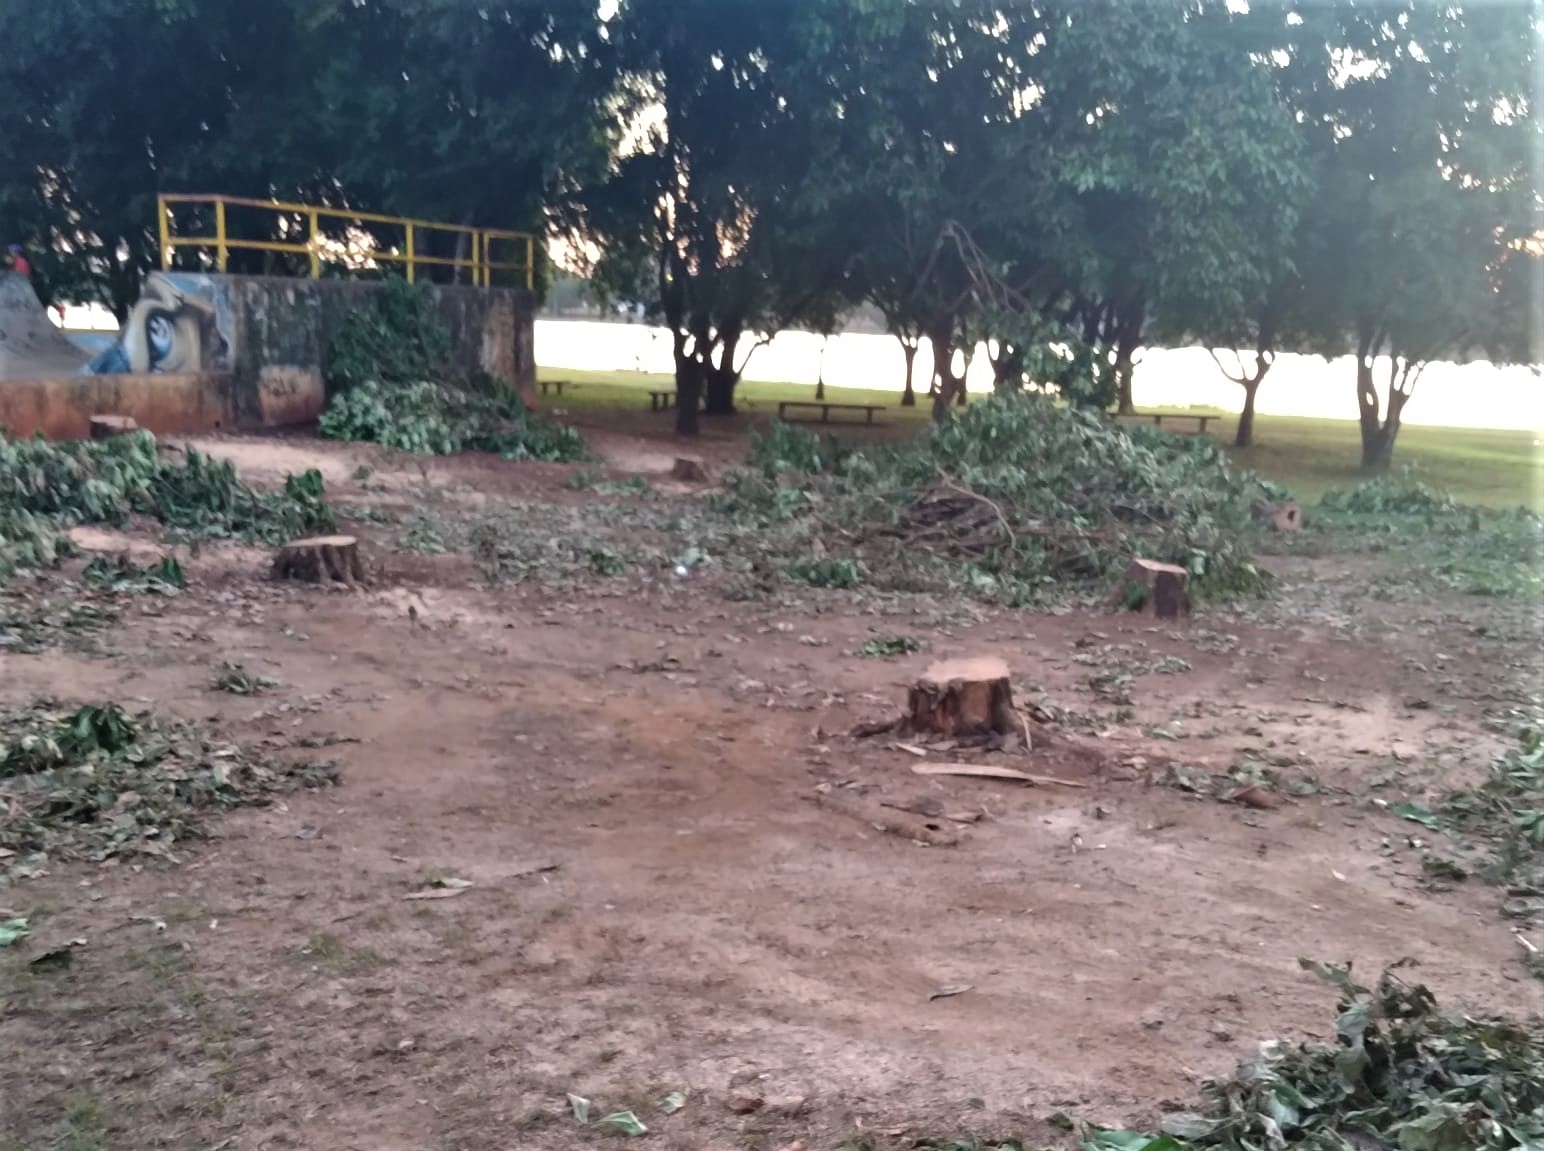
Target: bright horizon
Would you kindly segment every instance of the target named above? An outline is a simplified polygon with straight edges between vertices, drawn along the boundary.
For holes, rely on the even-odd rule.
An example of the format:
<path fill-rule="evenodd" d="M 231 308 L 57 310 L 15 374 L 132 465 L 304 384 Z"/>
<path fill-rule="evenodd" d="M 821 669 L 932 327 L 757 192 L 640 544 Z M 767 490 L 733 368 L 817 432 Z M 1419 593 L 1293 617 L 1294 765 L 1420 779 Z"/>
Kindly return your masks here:
<path fill-rule="evenodd" d="M 1439 361 L 1428 365 L 1403 413 L 1402 421 L 1411 425 L 1544 432 L 1544 383 L 1534 367 L 1519 365 L 1501 367 L 1479 360 L 1463 365 Z M 542 367 L 572 370 L 674 372 L 669 330 L 645 324 L 538 317 L 535 326 L 536 360 Z M 1257 395 L 1258 414 L 1352 420 L 1357 417 L 1352 358 L 1281 354 Z M 1133 389 L 1137 408 L 1204 406 L 1237 413 L 1243 402 L 1243 388 L 1224 378 L 1205 348 L 1145 349 L 1135 370 Z M 903 391 L 904 362 L 898 340 L 885 334 L 849 332 L 832 336 L 826 343 L 822 369 L 827 386 Z M 786 330 L 752 355 L 743 377 L 748 380 L 815 384 L 822 367 L 821 335 Z M 991 389 L 991 369 L 983 351 L 973 360 L 967 382 L 974 394 Z M 931 368 L 931 352 L 925 341 L 916 361 L 915 383 L 925 392 Z M 1380 384 L 1386 377 L 1386 361 L 1380 361 Z"/>

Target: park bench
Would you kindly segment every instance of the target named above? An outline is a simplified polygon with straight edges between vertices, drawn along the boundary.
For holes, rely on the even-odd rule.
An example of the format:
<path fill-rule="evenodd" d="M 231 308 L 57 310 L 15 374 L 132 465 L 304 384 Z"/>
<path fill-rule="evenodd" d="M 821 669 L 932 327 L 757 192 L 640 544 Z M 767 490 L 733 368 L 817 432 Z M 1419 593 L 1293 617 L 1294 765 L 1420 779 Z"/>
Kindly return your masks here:
<path fill-rule="evenodd" d="M 562 396 L 565 384 L 569 383 L 569 381 L 563 380 L 537 380 L 542 395 L 547 395 L 551 391 L 555 392 L 558 396 Z"/>
<path fill-rule="evenodd" d="M 1146 414 L 1136 413 L 1130 418 L 1142 420 L 1150 420 L 1154 426 L 1162 427 L 1165 420 L 1174 421 L 1194 421 L 1197 425 L 1196 434 L 1206 434 L 1207 424 L 1218 417 L 1207 415 L 1196 415 L 1173 413 L 1162 413 Z"/>
<path fill-rule="evenodd" d="M 778 408 L 778 419 L 784 419 L 789 409 L 821 409 L 821 423 L 829 423 L 832 410 L 843 411 L 864 411 L 866 415 L 866 423 L 872 424 L 874 420 L 874 413 L 886 410 L 883 405 L 832 403 L 821 401 L 781 401 Z"/>
<path fill-rule="evenodd" d="M 650 390 L 649 394 L 651 411 L 657 411 L 666 410 L 675 406 L 677 397 L 675 390 Z"/>

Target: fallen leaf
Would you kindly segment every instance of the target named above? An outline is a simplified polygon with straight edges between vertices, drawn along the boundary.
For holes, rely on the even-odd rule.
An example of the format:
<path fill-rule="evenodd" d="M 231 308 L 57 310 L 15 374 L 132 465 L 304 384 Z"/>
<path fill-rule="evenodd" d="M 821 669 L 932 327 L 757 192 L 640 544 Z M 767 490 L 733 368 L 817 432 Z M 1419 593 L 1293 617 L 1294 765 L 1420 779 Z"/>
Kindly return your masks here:
<path fill-rule="evenodd" d="M 30 932 L 27 918 L 19 917 L 0 921 L 0 947 L 7 947 L 27 937 Z"/>
<path fill-rule="evenodd" d="M 645 1135 L 648 1129 L 631 1110 L 609 1114 L 601 1118 L 598 1123 L 612 1127 L 629 1136 L 635 1137 Z"/>
<path fill-rule="evenodd" d="M 1276 796 L 1258 786 L 1252 786 L 1233 793 L 1230 799 L 1234 802 L 1253 808 L 1264 810 L 1268 810 L 1276 808 L 1279 802 Z"/>
<path fill-rule="evenodd" d="M 958 996 L 973 989 L 973 985 L 943 985 L 929 992 L 928 997 L 929 1001 Z"/>
<path fill-rule="evenodd" d="M 657 1106 L 665 1114 L 673 1114 L 683 1108 L 686 1103 L 686 1096 L 683 1092 L 678 1091 L 669 1093 Z"/>
<path fill-rule="evenodd" d="M 590 1099 L 571 1093 L 567 1093 L 567 1100 L 575 1119 L 582 1124 L 588 1122 L 591 1105 Z"/>
<path fill-rule="evenodd" d="M 726 1100 L 726 1105 L 729 1110 L 737 1114 L 749 1114 L 761 1110 L 766 1103 L 762 1096 L 747 1092 L 737 1092 L 730 1093 Z"/>

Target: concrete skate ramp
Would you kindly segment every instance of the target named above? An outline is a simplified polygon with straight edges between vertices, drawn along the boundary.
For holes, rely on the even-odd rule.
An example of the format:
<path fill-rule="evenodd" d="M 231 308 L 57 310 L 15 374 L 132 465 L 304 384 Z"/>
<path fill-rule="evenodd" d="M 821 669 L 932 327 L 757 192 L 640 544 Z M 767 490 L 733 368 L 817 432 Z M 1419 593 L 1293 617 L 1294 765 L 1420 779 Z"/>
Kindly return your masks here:
<path fill-rule="evenodd" d="M 0 272 L 0 381 L 66 376 L 79 372 L 89 357 L 51 322 L 30 283 L 25 277 L 9 272 Z"/>

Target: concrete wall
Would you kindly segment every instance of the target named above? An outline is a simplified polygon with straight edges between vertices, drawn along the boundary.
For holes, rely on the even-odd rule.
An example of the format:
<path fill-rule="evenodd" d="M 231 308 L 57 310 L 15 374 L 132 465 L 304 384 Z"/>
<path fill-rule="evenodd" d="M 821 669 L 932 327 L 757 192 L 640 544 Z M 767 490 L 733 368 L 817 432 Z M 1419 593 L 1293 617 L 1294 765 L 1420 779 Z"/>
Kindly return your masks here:
<path fill-rule="evenodd" d="M 0 426 L 9 434 L 25 438 L 40 433 L 51 439 L 79 439 L 88 436 L 90 416 L 98 414 L 129 414 L 142 426 L 162 434 L 192 434 L 235 426 L 233 379 L 229 374 L 195 373 L 161 374 L 77 375 L 0 382 Z"/>
<path fill-rule="evenodd" d="M 322 368 L 330 341 L 353 310 L 366 305 L 380 285 L 368 282 L 237 276 L 211 277 L 229 293 L 232 328 L 230 336 L 236 385 L 237 422 L 242 426 L 278 426 L 315 420 L 325 404 Z M 535 367 L 533 341 L 534 300 L 528 292 L 435 285 L 431 290 L 438 314 L 450 333 L 455 369 L 464 372 L 480 369 L 512 383 L 528 399 L 535 395 Z"/>
<path fill-rule="evenodd" d="M 380 285 L 370 282 L 210 275 L 202 286 L 216 309 L 222 355 L 216 370 L 63 376 L 0 382 L 0 427 L 12 435 L 69 438 L 85 435 L 91 414 L 127 414 L 155 433 L 186 434 L 229 427 L 256 428 L 301 424 L 317 420 L 327 401 L 321 372 L 331 340 L 353 309 L 367 306 Z M 463 372 L 480 369 L 507 380 L 534 403 L 535 373 L 533 338 L 534 300 L 528 292 L 437 285 L 431 289 L 437 311 L 450 332 L 455 368 Z"/>

